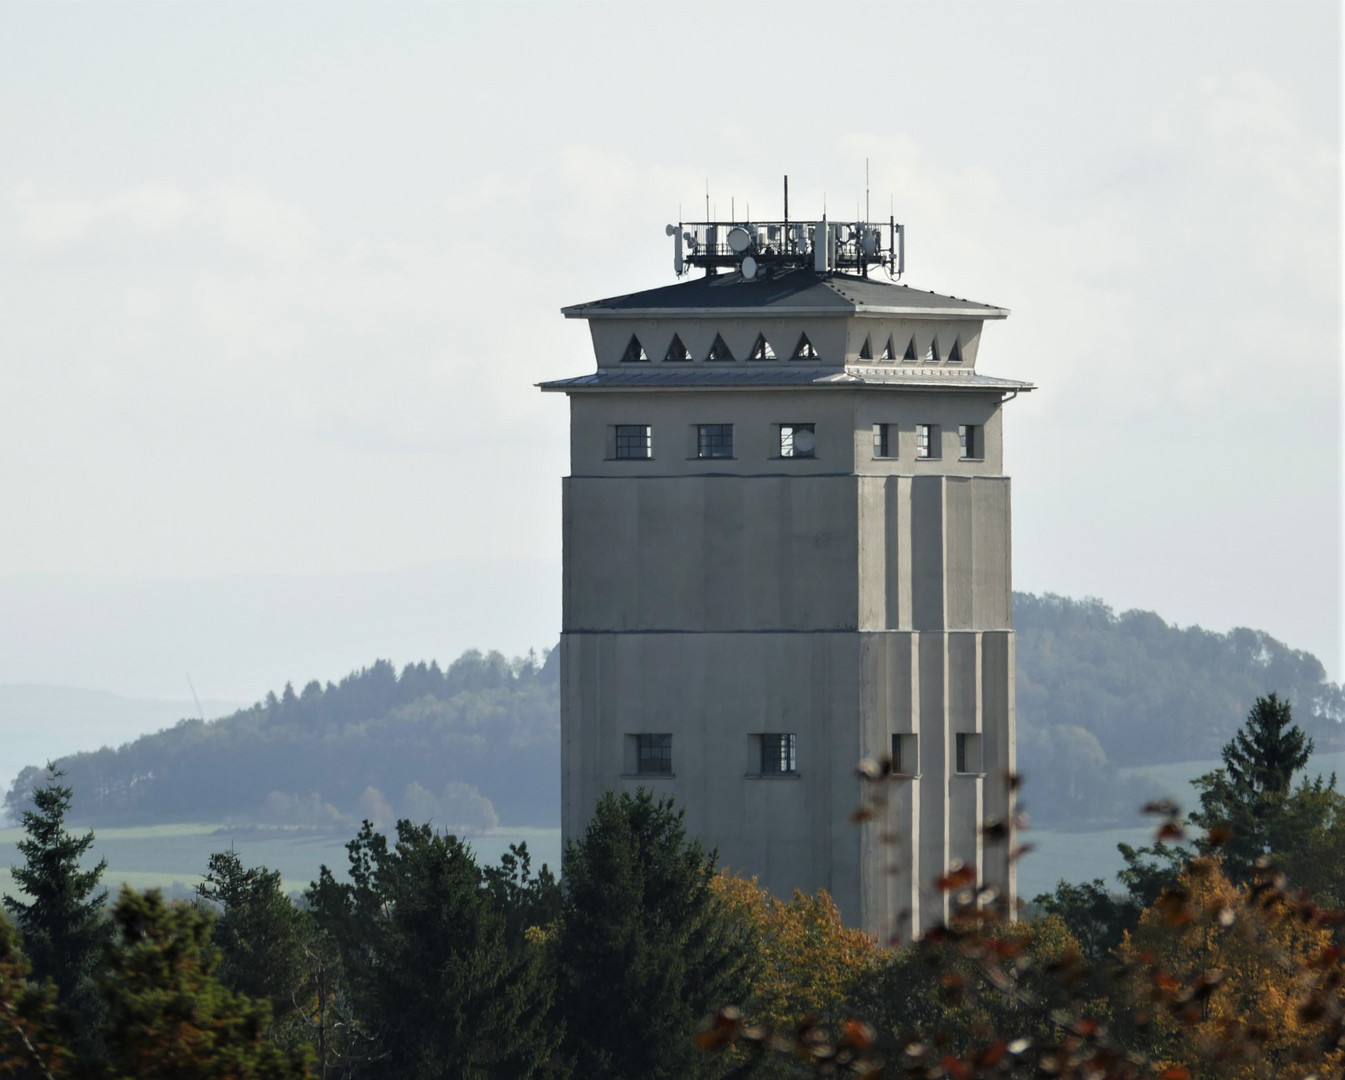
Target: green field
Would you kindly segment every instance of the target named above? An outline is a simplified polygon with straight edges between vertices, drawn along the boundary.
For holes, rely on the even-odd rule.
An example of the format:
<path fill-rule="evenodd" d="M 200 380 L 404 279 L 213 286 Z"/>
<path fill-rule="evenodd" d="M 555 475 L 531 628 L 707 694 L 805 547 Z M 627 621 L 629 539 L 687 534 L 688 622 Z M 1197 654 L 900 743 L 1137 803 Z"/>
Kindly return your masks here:
<path fill-rule="evenodd" d="M 322 863 L 341 873 L 347 865 L 345 846 L 354 832 L 292 828 L 265 828 L 183 824 L 133 828 L 99 828 L 90 862 L 104 857 L 109 865 L 105 881 L 112 889 L 124 882 L 138 888 L 158 887 L 173 895 L 186 894 L 199 883 L 212 853 L 234 848 L 245 863 L 280 870 L 286 891 L 299 892 L 315 879 Z M 1133 826 L 1100 830 L 1030 829 L 1022 839 L 1034 847 L 1019 863 L 1019 896 L 1029 900 L 1040 893 L 1052 891 L 1059 880 L 1078 882 L 1101 878 L 1110 882 L 1123 864 L 1115 845 L 1122 841 L 1139 847 L 1152 841 L 1154 827 L 1141 819 L 1138 808 Z M 496 863 L 511 843 L 526 841 L 536 869 L 545 862 L 558 871 L 562 848 L 559 828 L 499 828 L 469 841 L 482 864 Z M 1189 809 L 1196 801 L 1188 780 L 1220 766 L 1219 761 L 1194 761 L 1125 770 L 1152 780 L 1158 792 L 1170 795 Z M 8 867 L 20 861 L 15 845 L 23 834 L 18 828 L 0 830 L 0 894 L 14 893 Z M 1309 764 L 1309 774 L 1338 772 L 1345 776 L 1345 751 L 1316 755 Z M 1030 808 L 1030 783 L 1025 791 Z"/>

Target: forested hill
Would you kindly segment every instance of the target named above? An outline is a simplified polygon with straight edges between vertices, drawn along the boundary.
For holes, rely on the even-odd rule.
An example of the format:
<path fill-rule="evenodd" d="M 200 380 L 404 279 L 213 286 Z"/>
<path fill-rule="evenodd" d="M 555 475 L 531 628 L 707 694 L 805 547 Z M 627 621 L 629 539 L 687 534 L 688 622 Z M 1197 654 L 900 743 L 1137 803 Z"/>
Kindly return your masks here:
<path fill-rule="evenodd" d="M 104 824 L 198 821 L 347 827 L 365 817 L 384 824 L 403 816 L 471 832 L 496 824 L 554 825 L 559 819 L 558 656 L 553 652 L 541 663 L 470 651 L 442 671 L 437 664 L 409 664 L 400 673 L 386 660 L 324 687 L 313 682 L 216 721 L 184 720 L 173 728 L 120 747 L 60 759 L 76 792 L 75 819 Z M 1123 767 L 1217 757 L 1257 696 L 1274 690 L 1292 702 L 1296 719 L 1326 749 L 1340 746 L 1345 696 L 1315 658 L 1257 631 L 1240 629 L 1224 634 L 1169 625 L 1150 611 L 1116 614 L 1101 601 L 1015 594 L 1019 768 L 1029 780 L 1030 806 L 1037 821 L 1129 820 L 1148 792 L 1118 771 Z M 16 779 L 4 801 L 11 818 L 23 807 L 40 771 L 30 767 Z"/>

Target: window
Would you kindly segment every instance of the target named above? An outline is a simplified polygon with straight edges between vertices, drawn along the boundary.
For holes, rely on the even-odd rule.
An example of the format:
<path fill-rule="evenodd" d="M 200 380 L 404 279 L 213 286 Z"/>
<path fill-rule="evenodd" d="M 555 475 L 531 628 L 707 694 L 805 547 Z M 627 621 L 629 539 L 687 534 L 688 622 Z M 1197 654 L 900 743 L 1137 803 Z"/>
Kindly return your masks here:
<path fill-rule="evenodd" d="M 933 460 L 939 458 L 939 425 L 925 424 L 916 424 L 916 458 L 921 459 Z"/>
<path fill-rule="evenodd" d="M 903 358 L 903 362 L 917 362 L 917 357 L 916 347 L 914 337 L 912 336 L 904 353 Z"/>
<path fill-rule="evenodd" d="M 919 774 L 918 747 L 918 736 L 914 734 L 892 734 L 891 739 L 891 774 L 896 775 L 913 776 Z"/>
<path fill-rule="evenodd" d="M 735 357 L 725 342 L 721 335 L 717 334 L 707 357 L 707 362 L 723 362 L 734 361 Z"/>
<path fill-rule="evenodd" d="M 878 458 L 895 458 L 897 454 L 897 444 L 896 440 L 897 426 L 892 424 L 875 423 L 872 428 L 873 442 L 873 457 Z"/>
<path fill-rule="evenodd" d="M 893 337 L 889 336 L 885 346 L 879 358 L 880 361 L 893 361 L 895 358 L 895 351 Z"/>
<path fill-rule="evenodd" d="M 761 754 L 760 759 L 760 775 L 792 775 L 797 773 L 797 744 L 796 735 L 791 733 L 769 733 L 760 735 Z"/>
<path fill-rule="evenodd" d="M 873 360 L 873 355 L 870 337 L 866 337 L 857 357 L 862 360 Z"/>
<path fill-rule="evenodd" d="M 949 354 L 948 361 L 949 364 L 958 364 L 962 363 L 962 352 L 960 346 L 960 338 L 955 340 Z"/>
<path fill-rule="evenodd" d="M 691 358 L 689 351 L 678 334 L 675 333 L 664 357 L 664 362 L 688 362 Z"/>
<path fill-rule="evenodd" d="M 819 354 L 808 338 L 806 334 L 802 334 L 790 359 L 797 360 L 815 360 L 820 359 Z"/>
<path fill-rule="evenodd" d="M 981 425 L 959 425 L 960 456 L 962 460 L 979 460 L 984 458 L 983 437 L 983 430 Z"/>
<path fill-rule="evenodd" d="M 641 734 L 636 736 L 637 751 L 636 772 L 640 775 L 672 775 L 672 734 Z"/>
<path fill-rule="evenodd" d="M 733 458 L 733 424 L 703 424 L 697 426 L 697 457 L 703 459 L 724 458 Z"/>
<path fill-rule="evenodd" d="M 651 459 L 651 427 L 647 425 L 626 425 L 615 425 L 615 458 L 622 460 Z"/>
<path fill-rule="evenodd" d="M 637 336 L 632 335 L 623 355 L 621 359 L 622 363 L 637 362 L 648 362 L 649 358 Z"/>
<path fill-rule="evenodd" d="M 956 733 L 955 738 L 955 771 L 960 774 L 978 774 L 982 772 L 981 747 L 981 735 L 972 733 Z"/>
<path fill-rule="evenodd" d="M 749 360 L 760 361 L 770 361 L 778 359 L 774 350 L 767 340 L 764 338 L 764 334 L 759 334 L 749 356 Z"/>
<path fill-rule="evenodd" d="M 781 424 L 779 430 L 779 456 L 783 458 L 815 458 L 815 424 Z"/>
<path fill-rule="evenodd" d="M 933 338 L 924 356 L 924 361 L 928 363 L 939 363 L 940 359 L 937 338 Z"/>

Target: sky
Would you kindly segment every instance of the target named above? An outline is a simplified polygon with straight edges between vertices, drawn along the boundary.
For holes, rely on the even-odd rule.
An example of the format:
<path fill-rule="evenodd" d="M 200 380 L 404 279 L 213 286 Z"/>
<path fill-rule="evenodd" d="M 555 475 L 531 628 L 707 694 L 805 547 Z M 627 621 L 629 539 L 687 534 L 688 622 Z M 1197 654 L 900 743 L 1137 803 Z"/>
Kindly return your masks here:
<path fill-rule="evenodd" d="M 533 384 L 593 369 L 587 330 L 559 307 L 673 281 L 666 223 L 714 212 L 778 216 L 782 175 L 789 174 L 791 217 L 849 214 L 863 203 L 867 161 L 874 213 L 907 224 L 907 283 L 1011 308 L 1011 318 L 985 327 L 977 368 L 1041 387 L 1006 406 L 1006 470 L 1014 477 L 1014 586 L 1154 610 L 1173 623 L 1262 628 L 1341 674 L 1341 11 L 1335 3 L 952 3 L 0 4 L 0 683 L 43 683 L 182 698 L 188 671 L 203 698 L 254 700 L 286 679 L 334 678 L 377 657 L 447 660 L 470 644 L 515 654 L 554 645 L 559 629 L 560 481 L 567 469 L 566 402 Z"/>

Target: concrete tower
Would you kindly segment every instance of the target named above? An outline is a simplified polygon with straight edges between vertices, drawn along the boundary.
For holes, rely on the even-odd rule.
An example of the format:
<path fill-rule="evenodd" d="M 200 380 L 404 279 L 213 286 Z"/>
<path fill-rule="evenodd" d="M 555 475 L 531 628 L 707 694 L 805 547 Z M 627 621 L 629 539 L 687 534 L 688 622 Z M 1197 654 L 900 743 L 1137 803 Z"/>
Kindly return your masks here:
<path fill-rule="evenodd" d="M 776 895 L 826 887 L 849 923 L 883 935 L 917 933 L 944 918 L 946 898 L 933 881 L 955 859 L 1012 897 L 1015 877 L 1004 845 L 984 844 L 980 824 L 1009 814 L 1008 776 L 1014 769 L 1014 663 L 1010 563 L 1010 483 L 1002 463 L 1001 405 L 1031 384 L 985 376 L 975 370 L 983 323 L 1009 314 L 1004 309 L 869 278 L 872 268 L 901 273 L 903 237 L 900 225 L 683 222 L 674 231 L 678 275 L 698 266 L 705 274 L 669 286 L 565 308 L 565 316 L 589 320 L 598 371 L 542 385 L 570 396 L 572 470 L 563 483 L 562 771 L 564 835 L 579 837 L 603 789 L 643 786 L 686 807 L 688 830 L 719 850 L 722 864 L 756 875 Z M 887 786 L 889 804 L 877 818 L 856 826 L 850 819 L 865 793 L 855 768 L 863 758 L 890 759 L 901 780 Z"/>

